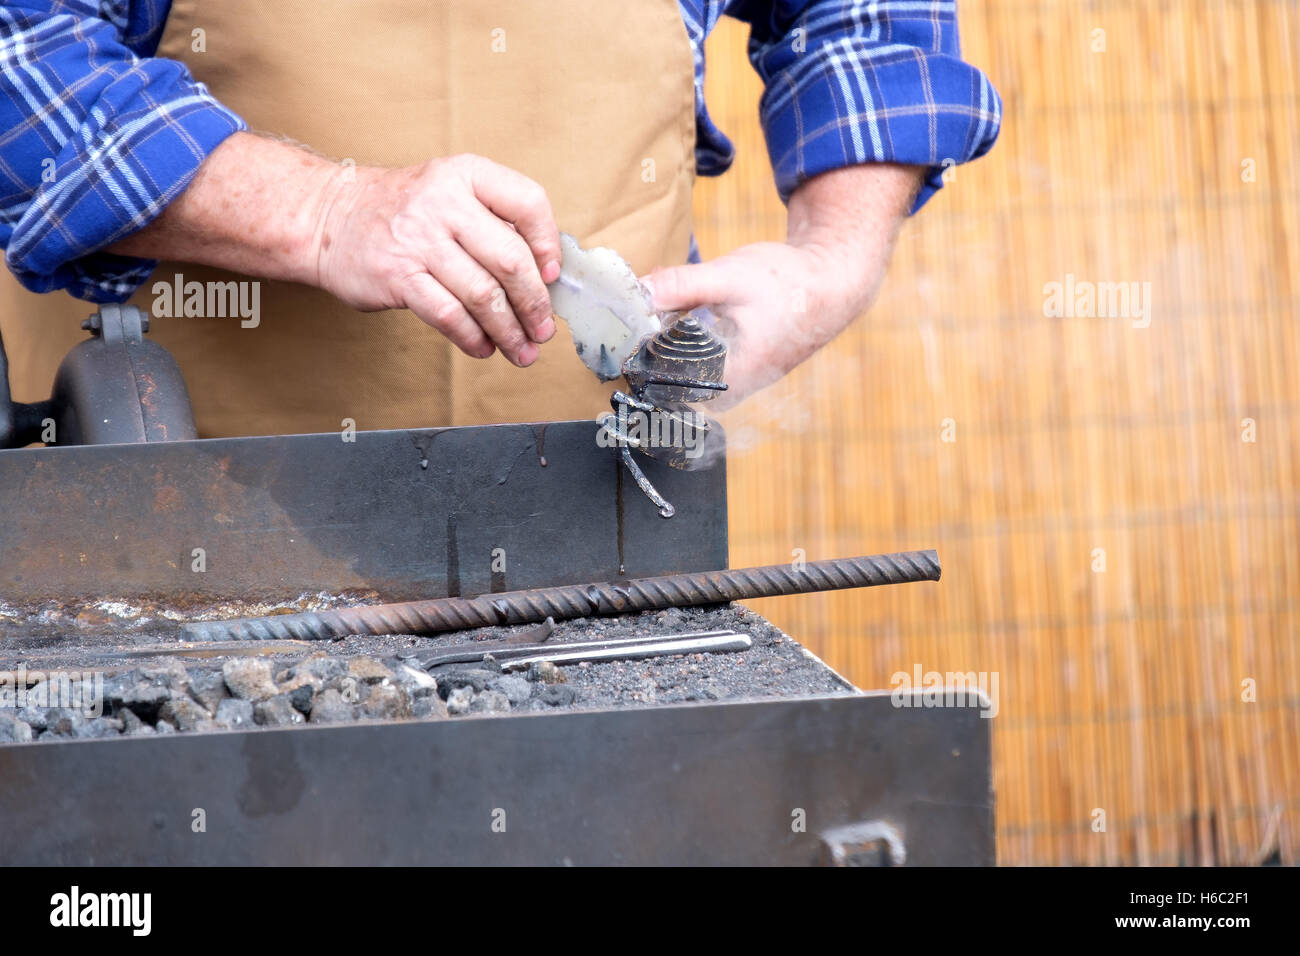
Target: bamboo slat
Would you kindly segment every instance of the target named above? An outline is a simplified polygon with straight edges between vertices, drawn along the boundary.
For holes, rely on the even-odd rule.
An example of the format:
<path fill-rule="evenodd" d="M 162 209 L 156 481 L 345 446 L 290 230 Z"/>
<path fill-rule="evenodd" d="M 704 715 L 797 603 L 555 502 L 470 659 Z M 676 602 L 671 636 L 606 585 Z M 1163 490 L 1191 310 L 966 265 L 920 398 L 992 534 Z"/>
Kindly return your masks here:
<path fill-rule="evenodd" d="M 733 565 L 777 562 L 801 547 L 810 558 L 936 546 L 945 564 L 942 584 L 753 602 L 863 687 L 885 687 L 896 670 L 998 671 L 1001 709 L 994 722 L 999 858 L 1003 863 L 1200 864 L 1300 860 L 1300 500 L 1300 330 L 1300 193 L 1292 172 L 1300 166 L 1300 12 L 1292 0 L 964 0 L 959 6 L 965 56 L 987 70 L 1005 99 L 1003 135 L 991 155 L 965 168 L 903 232 L 880 302 L 846 334 L 766 395 L 728 413 Z M 782 238 L 784 226 L 756 117 L 760 85 L 746 60 L 744 27 L 725 20 L 709 43 L 707 94 L 712 115 L 737 144 L 738 163 L 725 177 L 697 184 L 697 235 L 706 258 L 747 242 Z M 1070 276 L 1089 282 L 1150 282 L 1152 319 L 1144 329 L 1123 318 L 1047 318 L 1043 285 Z M 954 421 L 956 441 L 941 441 L 943 420 Z M 1243 681 L 1254 681 L 1255 701 L 1243 701 Z M 1096 30 L 1105 30 L 1105 52 L 1094 51 Z"/>

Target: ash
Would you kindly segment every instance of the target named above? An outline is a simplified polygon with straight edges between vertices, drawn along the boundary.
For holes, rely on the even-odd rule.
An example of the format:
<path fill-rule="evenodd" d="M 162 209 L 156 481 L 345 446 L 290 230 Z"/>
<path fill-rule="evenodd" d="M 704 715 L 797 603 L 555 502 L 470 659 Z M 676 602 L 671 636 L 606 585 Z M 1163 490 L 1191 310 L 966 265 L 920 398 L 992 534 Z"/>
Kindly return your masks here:
<path fill-rule="evenodd" d="M 442 647 L 474 641 L 497 642 L 538 626 L 495 627 L 435 636 L 353 637 L 315 644 L 277 642 L 267 649 L 248 647 L 248 653 L 190 659 L 192 650 L 146 657 L 129 655 L 130 646 L 85 644 L 59 657 L 21 662 L 36 681 L 27 687 L 23 706 L 0 706 L 0 743 L 253 729 L 362 721 L 473 719 L 517 713 L 554 712 L 851 693 L 856 689 L 776 627 L 742 605 L 678 608 L 614 617 L 582 619 L 557 623 L 546 646 L 579 640 L 663 635 L 725 628 L 749 634 L 754 646 L 743 652 L 686 654 L 636 660 L 533 665 L 527 672 L 506 672 L 489 656 L 481 662 L 441 665 L 426 671 L 420 662 Z M 100 712 L 60 705 L 53 681 L 42 684 L 37 667 L 52 673 L 57 666 L 97 672 L 103 688 L 85 686 L 81 701 L 96 693 Z M 15 673 L 13 660 L 5 664 L 11 690 Z"/>

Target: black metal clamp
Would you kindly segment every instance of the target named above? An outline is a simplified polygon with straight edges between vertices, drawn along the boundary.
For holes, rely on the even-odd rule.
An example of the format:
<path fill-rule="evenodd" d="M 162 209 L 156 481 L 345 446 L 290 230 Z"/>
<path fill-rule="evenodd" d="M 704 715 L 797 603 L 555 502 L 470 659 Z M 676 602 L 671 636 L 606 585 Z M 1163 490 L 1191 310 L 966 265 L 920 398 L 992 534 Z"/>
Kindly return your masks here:
<path fill-rule="evenodd" d="M 0 448 L 15 448 L 41 441 L 51 444 L 104 444 L 184 440 L 198 437 L 184 379 L 172 355 L 161 345 L 144 338 L 149 326 L 148 314 L 132 305 L 106 304 L 81 324 L 91 335 L 68 352 L 57 370 L 51 398 L 33 403 L 13 402 L 10 389 L 7 358 L 0 338 Z"/>

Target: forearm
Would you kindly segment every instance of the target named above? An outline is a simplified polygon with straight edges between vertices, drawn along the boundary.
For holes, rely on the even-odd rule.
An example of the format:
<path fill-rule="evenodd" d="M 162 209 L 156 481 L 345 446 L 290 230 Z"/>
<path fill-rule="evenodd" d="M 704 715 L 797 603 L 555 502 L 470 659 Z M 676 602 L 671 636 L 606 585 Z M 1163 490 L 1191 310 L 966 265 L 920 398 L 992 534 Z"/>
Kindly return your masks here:
<path fill-rule="evenodd" d="M 250 133 L 235 133 L 208 156 L 189 186 L 152 224 L 109 247 L 110 252 L 121 255 L 186 262 L 212 266 L 262 278 L 318 284 L 317 252 L 325 208 L 336 182 L 347 169 L 300 148 Z"/>
<path fill-rule="evenodd" d="M 661 270 L 648 278 L 657 308 L 676 311 L 705 306 L 717 317 L 719 330 L 729 341 L 727 380 L 731 388 L 718 404 L 731 404 L 775 381 L 833 339 L 868 309 L 883 279 L 892 244 L 921 184 L 923 167 L 868 163 L 832 170 L 801 183 L 790 196 L 786 242 L 750 244 L 707 263 Z"/>
<path fill-rule="evenodd" d="M 304 149 L 252 134 L 235 134 L 210 154 L 186 191 L 151 224 L 109 248 L 115 254 L 209 265 L 260 278 L 315 285 L 360 311 L 410 309 L 472 357 L 487 357 L 498 347 L 515 365 L 526 366 L 537 360 L 538 346 L 556 333 L 546 286 L 559 273 L 560 241 L 552 210 L 541 186 L 518 173 L 468 153 L 395 169 L 335 164 Z"/>
<path fill-rule="evenodd" d="M 922 184 L 926 167 L 889 164 L 865 164 L 845 167 L 822 174 L 801 184 L 791 195 L 788 209 L 787 242 L 815 253 L 859 279 L 846 290 L 850 298 L 844 304 L 845 324 L 865 310 L 876 294 L 885 271 L 892 246 Z"/>

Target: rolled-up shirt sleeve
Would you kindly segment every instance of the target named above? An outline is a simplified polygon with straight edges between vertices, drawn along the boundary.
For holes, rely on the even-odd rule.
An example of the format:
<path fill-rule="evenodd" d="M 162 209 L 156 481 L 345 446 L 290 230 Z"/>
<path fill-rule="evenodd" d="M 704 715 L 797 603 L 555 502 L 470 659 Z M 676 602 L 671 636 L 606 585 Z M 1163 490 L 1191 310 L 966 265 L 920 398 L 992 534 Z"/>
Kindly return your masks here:
<path fill-rule="evenodd" d="M 25 287 L 41 293 L 65 288 L 72 295 L 95 302 L 122 301 L 147 279 L 157 262 L 105 253 L 102 249 L 147 225 L 186 188 L 204 159 L 230 134 L 247 128 L 242 119 L 218 102 L 178 61 L 150 57 L 169 5 L 162 0 L 131 4 L 123 0 L 22 0 L 0 5 L 0 244 L 5 250 L 7 266 Z"/>
<path fill-rule="evenodd" d="M 912 209 L 917 210 L 942 186 L 944 169 L 980 157 L 992 147 L 1001 126 L 1001 101 L 985 74 L 961 59 L 955 3 L 948 0 L 756 0 L 729 5 L 727 12 L 751 23 L 750 58 L 765 84 L 760 115 L 779 193 L 784 201 L 804 180 L 830 170 L 861 163 L 888 162 L 929 167 L 926 179 Z"/>

